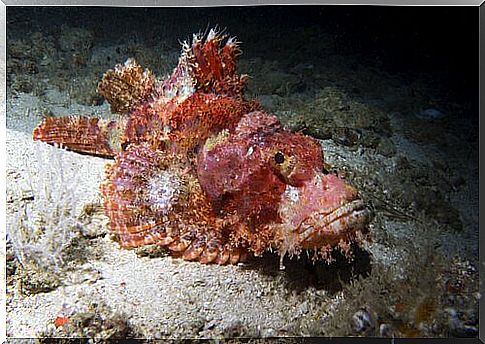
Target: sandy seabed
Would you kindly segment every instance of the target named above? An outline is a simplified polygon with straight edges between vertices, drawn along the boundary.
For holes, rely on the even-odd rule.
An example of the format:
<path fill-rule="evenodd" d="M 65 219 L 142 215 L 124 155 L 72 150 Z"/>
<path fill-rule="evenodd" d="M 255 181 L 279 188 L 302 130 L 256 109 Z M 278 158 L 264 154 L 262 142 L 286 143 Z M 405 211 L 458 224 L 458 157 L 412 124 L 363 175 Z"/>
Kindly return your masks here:
<path fill-rule="evenodd" d="M 175 62 L 178 52 L 168 49 L 124 42 L 97 42 L 92 31 L 66 25 L 58 37 L 37 32 L 10 40 L 10 79 L 6 118 L 7 186 L 7 335 L 13 338 L 65 336 L 99 337 L 188 338 L 319 336 L 476 336 L 478 313 L 478 142 L 473 114 L 461 117 L 469 109 L 461 104 L 452 104 L 439 110 L 430 105 L 429 82 L 409 84 L 384 72 L 329 54 L 326 67 L 302 63 L 288 69 L 269 57 L 241 59 L 242 70 L 254 76 L 248 87 L 248 96 L 257 98 L 267 110 L 278 115 L 285 126 L 297 130 L 302 122 L 320 139 L 327 164 L 357 188 L 373 212 L 370 228 L 372 239 L 357 250 L 354 261 L 348 262 L 340 258 L 330 266 L 322 262 L 314 264 L 304 255 L 299 259 L 285 259 L 286 270 L 279 270 L 279 257 L 272 254 L 233 266 L 202 265 L 171 257 L 164 252 L 122 250 L 110 238 L 100 204 L 99 186 L 104 177 L 104 167 L 110 160 L 69 152 L 32 140 L 32 131 L 44 116 L 83 115 L 109 117 L 109 107 L 94 95 L 96 73 L 123 61 L 121 52 L 140 55 L 149 64 Z M 77 60 L 85 74 L 71 80 L 67 76 L 52 76 L 56 63 L 70 63 Z M 41 235 L 55 246 L 43 246 L 26 237 L 25 228 L 40 228 L 36 216 L 43 218 Z M 27 58 L 13 53 L 29 55 L 41 73 L 29 76 L 18 64 Z M 35 49 L 25 52 L 24 46 L 29 39 L 38 43 L 38 50 L 47 57 L 35 60 Z M 56 41 L 63 54 L 53 63 L 50 41 Z M 342 89 L 360 88 L 360 96 L 345 95 Z M 326 125 L 350 130 L 321 132 Z M 35 257 L 43 269 L 28 264 L 29 258 Z M 70 55 L 71 47 L 85 49 L 74 57 Z M 65 210 L 61 224 L 55 210 Z M 303 85 L 313 85 L 311 90 L 299 90 Z"/>

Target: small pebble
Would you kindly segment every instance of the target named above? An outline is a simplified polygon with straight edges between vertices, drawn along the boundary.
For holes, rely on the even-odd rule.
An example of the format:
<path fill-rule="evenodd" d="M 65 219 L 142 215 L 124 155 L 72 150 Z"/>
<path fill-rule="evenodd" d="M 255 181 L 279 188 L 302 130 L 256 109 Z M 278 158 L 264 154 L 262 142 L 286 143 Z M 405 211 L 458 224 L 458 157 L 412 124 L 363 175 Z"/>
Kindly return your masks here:
<path fill-rule="evenodd" d="M 379 333 L 381 337 L 391 337 L 392 335 L 392 326 L 389 324 L 384 323 L 380 325 L 379 329 Z"/>
<path fill-rule="evenodd" d="M 218 319 L 213 319 L 204 324 L 203 331 L 206 331 L 212 329 L 222 322 Z"/>
<path fill-rule="evenodd" d="M 300 305 L 299 310 L 300 311 L 302 315 L 308 313 L 309 309 L 309 306 L 307 301 L 304 302 Z"/>
<path fill-rule="evenodd" d="M 275 337 L 276 333 L 274 329 L 270 328 L 266 329 L 263 329 L 261 333 L 261 335 L 264 339 L 265 338 Z"/>
<path fill-rule="evenodd" d="M 354 330 L 358 333 L 364 332 L 368 330 L 372 326 L 371 321 L 371 317 L 369 313 L 365 310 L 362 309 L 358 311 L 352 316 L 352 326 Z"/>

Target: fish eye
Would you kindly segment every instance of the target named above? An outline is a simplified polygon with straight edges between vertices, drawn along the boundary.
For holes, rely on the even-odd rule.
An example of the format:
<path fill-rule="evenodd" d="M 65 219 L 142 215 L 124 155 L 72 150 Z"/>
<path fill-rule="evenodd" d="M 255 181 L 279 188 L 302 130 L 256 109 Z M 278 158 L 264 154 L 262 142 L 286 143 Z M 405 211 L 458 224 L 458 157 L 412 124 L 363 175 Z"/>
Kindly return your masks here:
<path fill-rule="evenodd" d="M 284 154 L 280 152 L 278 152 L 274 155 L 274 159 L 277 164 L 281 164 L 284 163 L 285 159 Z"/>

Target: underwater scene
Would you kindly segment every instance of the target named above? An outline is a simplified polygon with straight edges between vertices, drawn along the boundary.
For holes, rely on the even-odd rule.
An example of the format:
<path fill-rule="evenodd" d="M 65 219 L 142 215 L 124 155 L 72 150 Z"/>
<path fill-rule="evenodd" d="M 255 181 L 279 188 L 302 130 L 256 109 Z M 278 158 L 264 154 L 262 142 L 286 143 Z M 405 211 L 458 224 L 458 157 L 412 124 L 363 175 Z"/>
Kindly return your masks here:
<path fill-rule="evenodd" d="M 300 342 L 306 337 L 382 337 L 386 338 L 479 337 L 479 262 L 478 7 L 310 6 L 204 7 L 200 8 L 82 7 L 7 7 L 6 113 L 7 189 L 6 313 L 8 338 L 83 338 L 95 341 L 124 338 L 179 340 L 185 339 L 262 340 L 275 337 L 284 342 Z"/>

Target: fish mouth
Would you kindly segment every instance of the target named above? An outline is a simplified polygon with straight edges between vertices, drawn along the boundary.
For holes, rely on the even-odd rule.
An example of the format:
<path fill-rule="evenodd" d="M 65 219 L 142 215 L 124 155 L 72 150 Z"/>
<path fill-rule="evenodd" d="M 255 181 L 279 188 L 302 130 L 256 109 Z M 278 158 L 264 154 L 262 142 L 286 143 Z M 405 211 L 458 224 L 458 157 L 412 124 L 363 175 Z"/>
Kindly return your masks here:
<path fill-rule="evenodd" d="M 339 206 L 330 211 L 316 212 L 305 218 L 295 230 L 294 234 L 297 236 L 297 242 L 299 242 L 302 248 L 309 248 L 311 249 L 327 245 L 337 245 L 341 239 L 346 240 L 355 236 L 357 232 L 364 232 L 369 220 L 370 214 L 369 210 L 365 207 L 364 202 L 360 199 L 355 199 Z"/>

